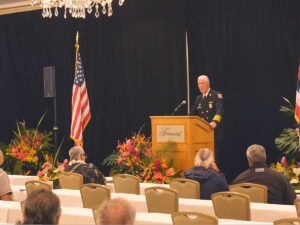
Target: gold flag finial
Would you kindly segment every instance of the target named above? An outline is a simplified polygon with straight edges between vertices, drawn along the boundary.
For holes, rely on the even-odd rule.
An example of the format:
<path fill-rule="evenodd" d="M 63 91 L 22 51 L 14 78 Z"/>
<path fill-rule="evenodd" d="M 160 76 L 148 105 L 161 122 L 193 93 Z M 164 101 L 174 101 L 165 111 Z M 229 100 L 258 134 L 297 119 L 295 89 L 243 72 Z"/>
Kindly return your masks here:
<path fill-rule="evenodd" d="M 76 37 L 76 44 L 78 44 L 79 38 L 79 32 L 77 30 Z"/>
<path fill-rule="evenodd" d="M 76 70 L 76 65 L 78 61 L 78 57 L 79 47 L 79 33 L 77 30 L 76 36 L 76 40 L 75 47 L 76 51 L 75 58 L 75 68 Z"/>

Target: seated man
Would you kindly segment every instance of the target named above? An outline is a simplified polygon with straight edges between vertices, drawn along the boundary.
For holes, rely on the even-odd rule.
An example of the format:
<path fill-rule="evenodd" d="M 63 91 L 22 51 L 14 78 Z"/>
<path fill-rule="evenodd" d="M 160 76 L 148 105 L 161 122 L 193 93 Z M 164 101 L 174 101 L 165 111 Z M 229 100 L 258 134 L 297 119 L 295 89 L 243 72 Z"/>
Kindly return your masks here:
<path fill-rule="evenodd" d="M 235 184 L 247 182 L 259 184 L 267 186 L 268 190 L 268 203 L 279 204 L 293 204 L 296 197 L 295 191 L 293 189 L 287 177 L 282 174 L 267 167 L 265 163 L 266 159 L 266 155 L 265 148 L 260 145 L 255 144 L 250 146 L 249 146 L 246 152 L 247 157 L 249 166 L 249 169 L 248 169 L 239 175 L 235 179 L 231 184 Z"/>
<path fill-rule="evenodd" d="M 220 172 L 217 166 L 214 162 L 213 153 L 210 149 L 206 148 L 201 148 L 198 152 L 195 157 L 194 162 L 194 167 L 186 171 L 183 176 L 185 178 L 194 180 L 200 182 L 200 199 L 211 199 L 211 194 L 224 191 L 228 191 L 228 184 L 224 174 Z"/>
<path fill-rule="evenodd" d="M 77 173 L 83 175 L 83 180 L 84 184 L 89 183 L 95 183 L 104 185 L 106 182 L 104 175 L 91 163 L 87 163 L 85 162 L 87 157 L 85 153 L 83 148 L 79 146 L 73 146 L 69 151 L 70 160 L 68 165 L 64 170 L 64 171 Z"/>
<path fill-rule="evenodd" d="M 97 219 L 96 223 L 99 225 L 111 225 L 115 224 L 122 225 L 133 225 L 135 222 L 136 211 L 134 207 L 125 199 L 120 198 L 116 198 L 114 199 L 108 200 L 106 201 L 101 205 L 99 218 Z"/>
<path fill-rule="evenodd" d="M 12 201 L 12 192 L 9 179 L 7 174 L 1 167 L 0 170 L 0 200 Z M 0 149 L 0 167 L 4 162 L 4 157 L 2 152 Z"/>
<path fill-rule="evenodd" d="M 53 193 L 49 191 L 43 189 L 31 192 L 25 201 L 24 200 L 23 207 L 23 218 L 24 216 L 23 224 L 59 224 L 59 220 L 61 213 L 60 199 Z"/>

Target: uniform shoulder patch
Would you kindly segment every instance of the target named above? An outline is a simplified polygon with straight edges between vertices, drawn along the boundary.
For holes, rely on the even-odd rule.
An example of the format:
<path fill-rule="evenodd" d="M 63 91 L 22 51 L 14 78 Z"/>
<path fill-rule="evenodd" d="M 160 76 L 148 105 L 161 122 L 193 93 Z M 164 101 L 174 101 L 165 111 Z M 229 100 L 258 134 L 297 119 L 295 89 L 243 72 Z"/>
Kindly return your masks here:
<path fill-rule="evenodd" d="M 221 93 L 218 93 L 218 98 L 223 99 L 223 97 Z"/>

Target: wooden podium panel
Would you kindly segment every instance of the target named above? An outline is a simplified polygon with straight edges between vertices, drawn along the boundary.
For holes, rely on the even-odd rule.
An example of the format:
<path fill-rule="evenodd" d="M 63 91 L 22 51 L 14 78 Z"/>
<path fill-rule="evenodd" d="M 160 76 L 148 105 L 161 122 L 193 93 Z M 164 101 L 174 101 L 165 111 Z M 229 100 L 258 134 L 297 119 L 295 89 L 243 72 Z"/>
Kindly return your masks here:
<path fill-rule="evenodd" d="M 184 171 L 194 166 L 194 159 L 195 155 L 199 149 L 205 147 L 210 149 L 214 151 L 214 131 L 206 121 L 197 116 L 150 116 L 151 120 L 152 130 L 152 146 L 154 151 L 167 142 L 171 141 L 175 143 L 175 146 L 173 150 L 174 160 L 174 167 L 177 171 L 182 170 Z"/>

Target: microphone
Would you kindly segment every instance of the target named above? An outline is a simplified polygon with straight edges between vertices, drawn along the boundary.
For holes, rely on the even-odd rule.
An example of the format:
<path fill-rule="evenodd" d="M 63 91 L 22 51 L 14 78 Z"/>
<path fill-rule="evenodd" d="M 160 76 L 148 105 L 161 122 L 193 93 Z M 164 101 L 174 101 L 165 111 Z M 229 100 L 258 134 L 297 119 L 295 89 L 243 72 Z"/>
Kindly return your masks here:
<path fill-rule="evenodd" d="M 186 104 L 186 100 L 183 100 L 175 109 L 172 113 L 171 115 L 173 116 L 178 110 L 182 105 Z"/>

